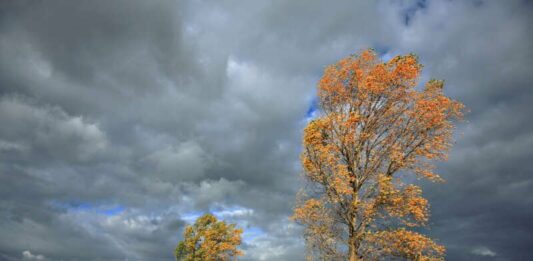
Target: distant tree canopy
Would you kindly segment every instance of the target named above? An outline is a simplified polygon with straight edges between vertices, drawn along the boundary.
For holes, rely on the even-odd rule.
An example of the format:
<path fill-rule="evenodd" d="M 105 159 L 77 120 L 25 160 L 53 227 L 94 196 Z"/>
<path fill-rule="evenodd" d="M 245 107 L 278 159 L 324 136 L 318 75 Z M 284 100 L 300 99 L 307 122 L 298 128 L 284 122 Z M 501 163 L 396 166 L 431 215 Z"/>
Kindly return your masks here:
<path fill-rule="evenodd" d="M 292 218 L 305 227 L 305 237 L 311 260 L 390 260 L 394 259 L 421 260 L 440 260 L 444 258 L 445 248 L 424 235 L 410 229 L 424 225 L 428 222 L 428 202 L 422 195 L 421 187 L 411 184 L 405 184 L 406 179 L 399 176 L 410 174 L 433 181 L 442 180 L 433 170 L 432 160 L 445 160 L 451 144 L 454 121 L 462 117 L 463 105 L 443 95 L 443 81 L 431 80 L 418 90 L 418 81 L 422 67 L 414 55 L 397 56 L 385 62 L 381 61 L 374 51 L 368 50 L 342 59 L 335 64 L 328 66 L 318 84 L 320 115 L 308 123 L 304 131 L 303 143 L 304 149 L 301 158 L 305 178 L 311 183 L 301 192 Z"/>
<path fill-rule="evenodd" d="M 243 254 L 237 248 L 241 243 L 241 239 L 242 229 L 235 228 L 235 224 L 227 224 L 223 221 L 218 221 L 214 215 L 210 214 L 206 214 L 196 220 L 194 225 L 186 227 L 183 234 L 184 240 L 179 243 L 175 250 L 175 256 L 178 261 L 222 261 L 231 260 Z"/>

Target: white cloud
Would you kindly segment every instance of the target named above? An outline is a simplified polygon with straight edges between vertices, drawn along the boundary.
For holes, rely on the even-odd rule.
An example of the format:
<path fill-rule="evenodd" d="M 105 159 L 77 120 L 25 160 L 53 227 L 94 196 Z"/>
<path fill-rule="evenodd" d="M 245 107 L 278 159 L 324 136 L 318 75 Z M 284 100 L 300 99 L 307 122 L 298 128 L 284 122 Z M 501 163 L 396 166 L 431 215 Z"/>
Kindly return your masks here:
<path fill-rule="evenodd" d="M 240 193 L 244 187 L 245 183 L 239 180 L 233 181 L 226 180 L 225 178 L 221 178 L 217 180 L 204 180 L 198 185 L 191 184 L 185 187 L 187 194 L 186 199 L 191 200 L 194 206 L 201 209 L 207 209 L 215 203 L 222 204 L 227 201 L 234 197 Z"/>
<path fill-rule="evenodd" d="M 471 253 L 475 255 L 484 256 L 493 257 L 497 255 L 498 254 L 487 247 L 483 246 L 479 246 L 474 248 L 471 250 Z"/>
<path fill-rule="evenodd" d="M 42 255 L 36 255 L 32 254 L 29 250 L 26 250 L 22 252 L 22 259 L 25 260 L 43 260 L 46 258 Z"/>
<path fill-rule="evenodd" d="M 0 135 L 3 137 L 2 142 L 4 148 L 8 147 L 13 148 L 27 148 L 36 154 L 45 154 L 63 160 L 86 161 L 96 157 L 106 149 L 108 142 L 105 134 L 96 123 L 89 122 L 81 116 L 72 116 L 68 114 L 60 108 L 55 106 L 40 106 L 36 104 L 31 100 L 19 97 L 4 97 L 0 98 L 0 118 L 3 124 L 0 130 Z"/>
<path fill-rule="evenodd" d="M 246 218 L 246 216 L 250 216 L 254 214 L 254 213 L 253 209 L 252 209 L 237 206 L 235 207 L 224 207 L 219 210 L 212 211 L 214 212 L 212 213 L 222 219 L 229 218 Z"/>

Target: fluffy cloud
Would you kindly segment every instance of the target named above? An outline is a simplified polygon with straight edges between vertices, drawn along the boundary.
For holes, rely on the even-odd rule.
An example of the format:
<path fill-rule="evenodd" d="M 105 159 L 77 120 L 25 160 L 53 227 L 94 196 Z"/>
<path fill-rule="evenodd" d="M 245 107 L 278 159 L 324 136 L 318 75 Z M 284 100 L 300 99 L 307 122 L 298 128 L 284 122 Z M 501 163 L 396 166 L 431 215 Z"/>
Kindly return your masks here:
<path fill-rule="evenodd" d="M 3 139 L 1 144 L 4 152 L 10 152 L 24 154 L 32 154 L 27 156 L 33 159 L 40 155 L 48 161 L 52 159 L 56 160 L 71 161 L 75 162 L 86 161 L 96 158 L 106 150 L 107 142 L 106 136 L 96 124 L 88 122 L 80 116 L 71 116 L 67 114 L 59 108 L 46 106 L 41 107 L 26 100 L 15 97 L 3 97 L 0 101 L 0 117 L 4 124 L 0 132 Z"/>
<path fill-rule="evenodd" d="M 43 260 L 45 259 L 43 255 L 36 255 L 32 254 L 29 250 L 26 250 L 22 252 L 23 261 L 24 260 Z"/>

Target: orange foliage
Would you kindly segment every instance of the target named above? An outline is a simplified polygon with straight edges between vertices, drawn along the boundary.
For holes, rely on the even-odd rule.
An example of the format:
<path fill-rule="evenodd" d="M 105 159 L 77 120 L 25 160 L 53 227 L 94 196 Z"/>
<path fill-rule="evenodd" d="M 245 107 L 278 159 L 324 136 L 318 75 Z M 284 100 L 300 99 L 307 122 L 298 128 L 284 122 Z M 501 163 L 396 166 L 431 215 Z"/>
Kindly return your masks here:
<path fill-rule="evenodd" d="M 180 242 L 176 248 L 175 253 L 177 260 L 186 261 L 214 261 L 231 260 L 231 258 L 242 255 L 242 252 L 236 248 L 241 242 L 242 229 L 237 229 L 234 224 L 227 225 L 224 221 L 218 221 L 216 217 L 210 214 L 198 218 L 193 226 L 187 226 L 184 231 L 184 240 Z"/>
<path fill-rule="evenodd" d="M 373 232 L 369 232 L 365 238 L 367 244 L 368 244 L 366 256 L 371 257 L 371 259 L 376 260 L 389 256 L 411 260 L 424 261 L 435 261 L 444 259 L 445 248 L 442 246 L 437 244 L 430 239 L 421 234 L 400 228 L 401 229 Z"/>
<path fill-rule="evenodd" d="M 349 56 L 326 68 L 318 84 L 318 94 L 322 114 L 306 126 L 303 139 L 304 149 L 301 158 L 305 178 L 315 185 L 308 191 L 312 196 L 306 196 L 298 202 L 293 219 L 306 227 L 305 237 L 312 252 L 322 259 L 331 260 L 373 260 L 379 256 L 402 257 L 419 260 L 430 260 L 443 258 L 445 249 L 422 235 L 399 228 L 425 225 L 429 217 L 427 200 L 422 197 L 422 190 L 418 186 L 404 184 L 396 177 L 398 173 L 414 173 L 419 177 L 435 181 L 442 180 L 433 170 L 432 160 L 445 160 L 451 145 L 454 120 L 461 119 L 464 105 L 443 95 L 443 81 L 430 80 L 421 91 L 417 89 L 421 67 L 415 55 L 397 56 L 386 62 L 381 61 L 372 50 L 366 50 L 358 54 Z"/>

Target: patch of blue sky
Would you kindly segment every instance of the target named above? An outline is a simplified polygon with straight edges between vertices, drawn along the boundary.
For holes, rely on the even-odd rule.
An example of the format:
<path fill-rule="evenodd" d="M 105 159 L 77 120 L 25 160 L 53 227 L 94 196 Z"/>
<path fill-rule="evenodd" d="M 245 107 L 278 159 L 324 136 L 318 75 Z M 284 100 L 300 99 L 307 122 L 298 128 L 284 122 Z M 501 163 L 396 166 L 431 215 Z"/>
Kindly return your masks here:
<path fill-rule="evenodd" d="M 381 57 L 382 57 L 387 54 L 390 50 L 391 49 L 387 46 L 382 44 L 375 44 L 374 43 L 373 48 L 377 54 Z"/>
<path fill-rule="evenodd" d="M 192 224 L 197 220 L 195 219 L 197 219 L 205 213 L 201 211 L 190 211 L 188 212 L 183 213 L 185 214 L 180 215 L 180 218 L 187 223 Z"/>
<path fill-rule="evenodd" d="M 385 45 L 379 44 L 375 44 L 374 43 L 373 48 L 378 55 L 383 61 L 387 61 L 392 58 L 394 57 L 394 55 L 391 51 L 390 47 Z"/>
<path fill-rule="evenodd" d="M 250 243 L 256 239 L 267 234 L 260 228 L 258 227 L 248 227 L 243 231 L 242 238 L 244 242 L 249 243 Z"/>
<path fill-rule="evenodd" d="M 120 214 L 125 211 L 125 208 L 122 206 L 119 205 L 111 208 L 106 208 L 99 210 L 97 210 L 97 214 L 98 213 L 108 216 L 115 216 Z"/>
<path fill-rule="evenodd" d="M 311 120 L 317 116 L 318 112 L 318 99 L 315 95 L 311 101 L 305 115 L 306 120 Z"/>

